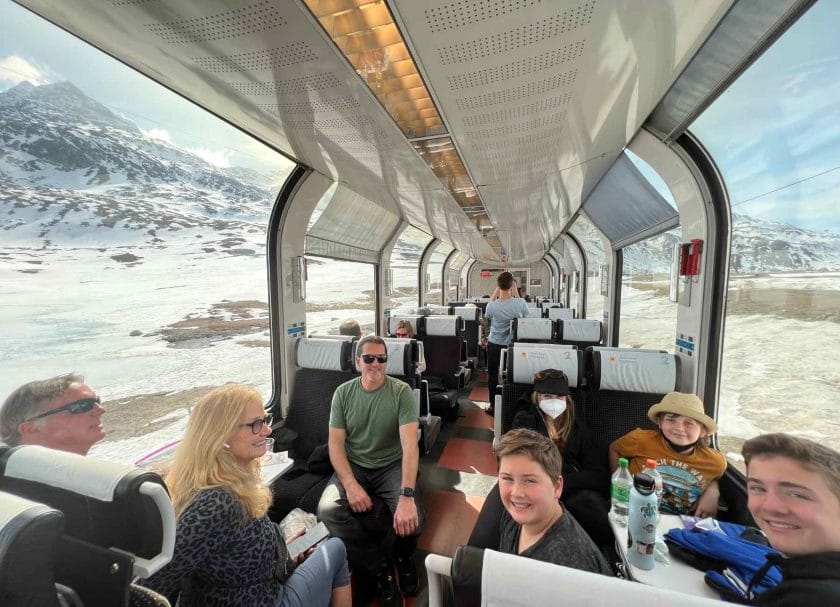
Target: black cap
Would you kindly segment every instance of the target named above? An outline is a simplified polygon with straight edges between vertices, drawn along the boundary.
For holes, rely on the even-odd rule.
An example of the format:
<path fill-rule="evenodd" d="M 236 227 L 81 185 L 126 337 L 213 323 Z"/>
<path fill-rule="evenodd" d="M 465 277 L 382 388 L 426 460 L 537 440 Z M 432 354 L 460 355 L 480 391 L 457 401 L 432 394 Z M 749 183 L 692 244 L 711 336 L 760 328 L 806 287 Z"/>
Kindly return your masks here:
<path fill-rule="evenodd" d="M 534 379 L 534 390 L 542 394 L 552 394 L 560 396 L 570 395 L 569 386 L 567 376 L 563 371 L 554 369 L 546 369 L 535 374 Z"/>
<path fill-rule="evenodd" d="M 634 485 L 637 491 L 643 495 L 649 495 L 654 491 L 655 487 L 654 479 L 648 474 L 639 472 L 634 475 Z"/>

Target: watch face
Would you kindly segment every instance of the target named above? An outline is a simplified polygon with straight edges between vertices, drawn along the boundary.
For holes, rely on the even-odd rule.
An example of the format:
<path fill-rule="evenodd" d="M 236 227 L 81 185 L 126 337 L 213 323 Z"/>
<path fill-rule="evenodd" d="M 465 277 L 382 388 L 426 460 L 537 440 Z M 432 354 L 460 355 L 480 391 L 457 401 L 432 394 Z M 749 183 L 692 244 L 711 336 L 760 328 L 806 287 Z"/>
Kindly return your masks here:
<path fill-rule="evenodd" d="M 402 488 L 400 491 L 400 495 L 408 497 L 414 497 L 414 489 L 405 487 L 407 488 Z"/>

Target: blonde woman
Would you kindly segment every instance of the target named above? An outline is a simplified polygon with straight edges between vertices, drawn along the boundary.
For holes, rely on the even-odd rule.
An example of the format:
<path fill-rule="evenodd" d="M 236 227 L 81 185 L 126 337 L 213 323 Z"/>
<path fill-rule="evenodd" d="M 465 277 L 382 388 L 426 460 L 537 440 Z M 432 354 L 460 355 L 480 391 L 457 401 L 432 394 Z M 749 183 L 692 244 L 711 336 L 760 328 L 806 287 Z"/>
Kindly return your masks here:
<path fill-rule="evenodd" d="M 330 538 L 297 565 L 289 556 L 284 539 L 278 527 L 269 520 L 266 513 L 272 499 L 270 490 L 261 482 L 259 460 L 266 451 L 265 440 L 271 431 L 271 415 L 265 412 L 259 393 L 249 386 L 229 384 L 213 390 L 203 397 L 192 410 L 184 439 L 178 447 L 166 477 L 178 521 L 174 555 L 171 563 L 144 583 L 181 607 L 236 605 L 275 607 L 327 606 L 350 607 L 352 599 L 344 544 L 337 538 Z"/>

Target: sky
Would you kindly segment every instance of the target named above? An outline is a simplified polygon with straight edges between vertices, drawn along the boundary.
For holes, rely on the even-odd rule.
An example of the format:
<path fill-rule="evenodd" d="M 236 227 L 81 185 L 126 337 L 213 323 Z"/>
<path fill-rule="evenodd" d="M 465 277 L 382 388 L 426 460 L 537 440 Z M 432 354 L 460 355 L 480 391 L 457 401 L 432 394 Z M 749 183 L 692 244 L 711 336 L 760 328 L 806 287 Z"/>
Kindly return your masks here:
<path fill-rule="evenodd" d="M 711 153 L 724 175 L 734 212 L 811 229 L 840 233 L 840 215 L 833 210 L 840 197 L 840 74 L 840 40 L 832 30 L 840 20 L 840 1 L 821 0 L 722 96 L 690 127 Z M 278 171 L 278 163 L 288 171 L 289 164 L 266 147 L 149 80 L 7 0 L 0 0 L 0 92 L 26 79 L 36 85 L 69 79 L 88 95 L 130 119 L 150 135 L 189 150 L 219 166 L 246 166 L 264 171 Z"/>

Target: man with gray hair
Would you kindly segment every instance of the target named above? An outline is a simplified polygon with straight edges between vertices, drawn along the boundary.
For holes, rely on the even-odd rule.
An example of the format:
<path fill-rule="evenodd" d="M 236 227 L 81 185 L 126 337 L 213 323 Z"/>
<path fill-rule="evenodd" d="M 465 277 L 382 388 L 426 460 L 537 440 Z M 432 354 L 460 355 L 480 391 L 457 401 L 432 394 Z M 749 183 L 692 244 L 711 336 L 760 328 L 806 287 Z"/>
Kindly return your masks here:
<path fill-rule="evenodd" d="M 48 379 L 33 381 L 19 387 L 8 396 L 0 410 L 0 438 L 10 446 L 31 444 L 86 455 L 93 444 L 101 440 L 105 435 L 101 422 L 101 417 L 105 411 L 98 396 L 85 384 L 82 375 L 70 373 Z"/>

